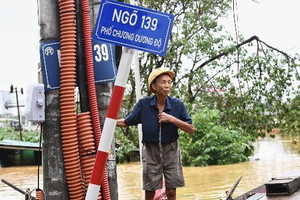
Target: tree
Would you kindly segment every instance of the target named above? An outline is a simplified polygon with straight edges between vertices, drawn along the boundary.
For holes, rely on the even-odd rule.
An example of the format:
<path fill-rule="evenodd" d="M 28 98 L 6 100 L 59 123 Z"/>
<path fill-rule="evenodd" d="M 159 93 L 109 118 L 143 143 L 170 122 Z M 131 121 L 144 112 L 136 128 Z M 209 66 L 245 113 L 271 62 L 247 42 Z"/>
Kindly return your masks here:
<path fill-rule="evenodd" d="M 299 65 L 299 54 L 291 56 L 280 50 L 267 44 L 256 36 L 246 39 L 239 35 L 236 41 L 232 37 L 219 22 L 220 17 L 226 17 L 226 13 L 231 9 L 232 0 L 219 0 L 215 1 L 173 0 L 169 1 L 139 0 L 139 5 L 164 12 L 175 14 L 174 23 L 167 53 L 164 58 L 153 54 L 144 53 L 140 54 L 141 77 L 144 95 L 149 95 L 147 88 L 147 78 L 152 69 L 163 66 L 176 72 L 172 95 L 183 99 L 192 115 L 196 114 L 201 109 L 205 108 L 216 109 L 220 111 L 222 125 L 242 130 L 245 137 L 249 135 L 254 138 L 263 131 L 269 131 L 273 128 L 278 126 L 278 122 L 284 122 L 278 119 L 278 114 L 283 108 L 285 101 L 298 87 L 292 84 L 300 79 L 297 69 Z M 128 81 L 130 87 L 123 103 L 127 111 L 131 110 L 134 103 L 134 83 L 133 78 Z"/>
<path fill-rule="evenodd" d="M 195 128 L 195 133 L 191 136 L 181 130 L 181 137 L 180 142 L 182 153 L 182 161 L 184 165 L 195 166 L 204 166 L 209 165 L 224 164 L 235 163 L 249 160 L 248 156 L 250 156 L 253 152 L 253 146 L 249 145 L 250 137 L 243 136 L 243 131 L 234 127 L 226 127 L 221 124 L 221 116 L 219 111 L 215 109 L 210 109 L 206 108 L 193 115 L 194 126 Z"/>
<path fill-rule="evenodd" d="M 284 131 L 286 133 L 296 135 L 300 135 L 300 120 L 299 122 L 300 114 L 300 97 L 299 92 L 298 94 L 295 98 L 291 99 L 288 99 L 283 108 L 280 112 L 279 115 L 280 125 L 280 129 Z"/>

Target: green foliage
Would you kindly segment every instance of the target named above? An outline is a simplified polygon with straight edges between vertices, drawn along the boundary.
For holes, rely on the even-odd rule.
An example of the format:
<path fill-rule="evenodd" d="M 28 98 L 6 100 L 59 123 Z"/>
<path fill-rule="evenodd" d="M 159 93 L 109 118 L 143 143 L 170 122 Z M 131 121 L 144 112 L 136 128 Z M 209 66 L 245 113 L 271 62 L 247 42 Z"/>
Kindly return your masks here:
<path fill-rule="evenodd" d="M 136 147 L 133 142 L 120 131 L 117 130 L 115 135 L 118 147 L 116 148 L 117 150 L 117 159 L 118 163 L 124 163 L 130 161 L 130 157 L 135 149 L 136 149 Z"/>
<path fill-rule="evenodd" d="M 6 139 L 12 140 L 16 140 L 19 141 L 20 139 L 20 132 L 15 130 L 11 128 L 0 128 L 0 141 Z M 28 142 L 39 143 L 40 139 L 40 133 L 38 132 L 29 131 L 23 130 L 22 133 L 22 141 Z"/>
<path fill-rule="evenodd" d="M 249 156 L 253 153 L 253 147 L 249 144 L 251 140 L 248 136 L 244 136 L 241 130 L 237 130 L 232 128 L 221 125 L 221 116 L 219 110 L 212 110 L 205 108 L 192 116 L 195 128 L 195 133 L 191 135 L 182 132 L 180 137 L 180 141 L 182 152 L 182 161 L 184 165 L 191 166 L 196 166 L 217 165 L 235 163 L 245 161 L 247 161 Z"/>
<path fill-rule="evenodd" d="M 287 103 L 285 103 L 284 107 L 279 114 L 280 122 L 281 120 L 280 127 L 280 128 L 283 132 L 294 135 L 300 135 L 300 96 L 299 94 L 293 99 L 288 99 Z"/>
<path fill-rule="evenodd" d="M 203 1 L 187 0 L 158 1 L 150 0 L 138 0 L 137 5 L 173 14 L 175 17 L 167 53 L 164 57 L 143 52 L 139 53 L 142 94 L 146 96 L 150 95 L 147 85 L 148 76 L 153 69 L 162 66 L 174 71 L 175 75 L 173 89 L 171 95 L 183 99 L 190 114 L 197 116 L 194 109 L 204 107 L 214 112 L 218 110 L 218 124 L 212 124 L 211 120 L 205 125 L 210 127 L 199 140 L 193 139 L 194 147 L 188 150 L 195 151 L 199 148 L 208 154 L 195 154 L 193 163 L 203 163 L 198 165 L 226 163 L 225 157 L 230 158 L 231 162 L 240 162 L 242 156 L 248 156 L 250 152 L 247 141 L 269 132 L 274 128 L 280 127 L 285 132 L 299 133 L 299 96 L 296 100 L 291 94 L 298 90 L 296 82 L 300 80 L 299 73 L 299 55 L 289 55 L 265 43 L 255 36 L 247 39 L 240 35 L 235 39 L 220 24 L 220 19 L 225 16 L 231 8 L 232 0 Z M 135 102 L 135 90 L 134 73 L 130 73 L 128 83 L 121 110 L 121 117 L 125 116 L 131 111 Z M 247 140 L 238 145 L 227 145 L 231 142 L 226 136 L 235 139 L 237 135 Z M 208 153 L 219 152 L 218 162 Z M 126 136 L 131 136 L 131 129 L 125 129 Z M 214 145 L 208 149 L 206 141 L 210 141 Z M 222 142 L 218 139 L 215 143 L 209 140 L 222 137 Z M 237 149 L 235 154 L 226 148 Z M 190 140 L 185 137 L 187 144 Z M 223 152 L 221 157 L 221 150 L 230 152 Z M 131 138 L 133 142 L 137 138 Z M 188 159 L 186 163 L 192 163 Z M 198 124 L 198 129 L 202 127 Z"/>

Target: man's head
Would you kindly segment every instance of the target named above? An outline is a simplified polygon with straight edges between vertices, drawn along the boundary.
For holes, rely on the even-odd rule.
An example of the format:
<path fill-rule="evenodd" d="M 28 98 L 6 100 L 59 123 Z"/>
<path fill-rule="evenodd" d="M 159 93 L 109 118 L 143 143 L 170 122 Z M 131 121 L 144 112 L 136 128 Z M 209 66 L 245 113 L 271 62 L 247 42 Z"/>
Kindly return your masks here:
<path fill-rule="evenodd" d="M 157 81 L 158 78 L 163 74 L 165 74 L 169 76 L 172 82 L 173 76 L 174 78 L 174 73 L 171 71 L 167 70 L 163 68 L 157 68 L 155 69 L 151 72 L 151 73 L 148 78 L 148 87 L 149 89 L 152 93 L 156 93 L 155 85 Z"/>

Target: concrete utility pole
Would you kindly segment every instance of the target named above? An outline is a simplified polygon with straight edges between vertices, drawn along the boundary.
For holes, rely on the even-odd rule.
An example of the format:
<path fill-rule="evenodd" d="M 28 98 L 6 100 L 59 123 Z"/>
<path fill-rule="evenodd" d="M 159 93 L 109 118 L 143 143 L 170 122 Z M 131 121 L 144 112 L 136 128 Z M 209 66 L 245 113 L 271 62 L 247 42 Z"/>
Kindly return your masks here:
<path fill-rule="evenodd" d="M 60 119 L 60 108 L 59 89 L 45 92 L 46 98 L 45 117 L 43 139 L 43 186 L 47 200 L 58 199 L 67 200 L 69 197 L 63 158 Z M 60 40 L 59 11 L 58 1 L 46 0 L 39 0 L 39 18 L 41 43 L 54 40 Z M 101 127 L 103 127 L 107 111 L 111 97 L 113 83 L 108 83 L 106 84 L 96 85 L 96 91 L 98 102 L 99 118 L 100 116 Z M 107 169 L 111 196 L 111 200 L 118 200 L 118 191 L 116 167 L 116 157 L 114 141 L 112 143 L 112 151 L 107 162 Z M 77 51 L 80 53 L 77 56 L 77 71 L 81 77 L 86 73 L 81 69 L 85 67 L 84 57 L 83 44 L 82 32 L 79 31 L 77 41 Z M 94 29 L 101 1 L 99 0 L 89 0 L 90 8 L 91 30 L 93 31 Z M 86 85 L 84 84 L 78 87 L 81 88 L 80 95 L 81 107 L 82 111 L 87 111 L 89 108 L 87 97 Z M 75 4 L 78 11 L 76 15 L 77 27 L 78 32 L 82 27 L 80 8 L 80 0 L 75 0 Z M 120 51 L 117 51 L 116 56 L 120 58 Z M 119 46 L 118 50 L 122 49 Z"/>
<path fill-rule="evenodd" d="M 45 99 L 46 103 L 45 112 L 45 121 L 43 125 L 43 144 L 42 148 L 43 158 L 43 188 L 45 192 L 46 199 L 51 200 L 61 199 L 64 200 L 68 200 L 69 198 L 66 175 L 65 173 L 62 149 L 61 127 L 60 124 L 60 107 L 59 90 L 58 89 L 45 92 Z M 59 10 L 58 1 L 46 0 L 39 0 L 38 3 L 39 19 L 41 44 L 48 41 L 59 40 L 60 38 Z"/>
<path fill-rule="evenodd" d="M 101 126 L 101 128 L 103 128 L 105 119 L 106 117 L 107 110 L 110 102 L 113 84 L 111 83 L 107 83 L 109 84 L 104 84 L 96 85 L 96 91 L 98 103 L 98 107 Z M 118 200 L 118 187 L 117 180 L 116 159 L 115 145 L 115 141 L 113 138 L 113 141 L 111 145 L 111 152 L 108 157 L 107 163 L 106 164 L 108 176 L 111 200 Z M 100 5 L 101 1 L 102 0 L 90 0 L 90 12 L 91 26 L 91 30 L 93 33 L 96 22 Z M 118 60 L 121 56 L 121 52 L 120 51 L 116 51 L 117 63 L 117 67 L 118 65 Z M 120 49 L 122 48 L 118 47 L 116 48 Z"/>

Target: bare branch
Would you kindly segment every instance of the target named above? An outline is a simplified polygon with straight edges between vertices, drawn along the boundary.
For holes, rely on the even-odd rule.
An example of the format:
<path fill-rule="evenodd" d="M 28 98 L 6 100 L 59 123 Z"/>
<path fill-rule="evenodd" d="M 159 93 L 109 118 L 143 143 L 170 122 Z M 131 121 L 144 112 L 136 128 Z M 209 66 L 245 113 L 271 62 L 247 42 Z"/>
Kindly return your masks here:
<path fill-rule="evenodd" d="M 253 36 L 239 44 L 235 45 L 235 49 L 239 49 L 240 47 L 253 41 L 254 40 L 255 40 L 262 43 L 268 47 L 269 48 L 278 52 L 282 54 L 289 59 L 293 60 L 288 54 L 276 48 L 269 45 L 263 41 L 258 38 L 258 37 L 254 35 L 255 36 Z M 227 52 L 223 52 L 209 59 L 201 64 L 195 71 L 196 71 L 202 68 L 206 65 L 224 56 L 226 56 L 232 52 L 233 51 L 225 51 Z"/>

